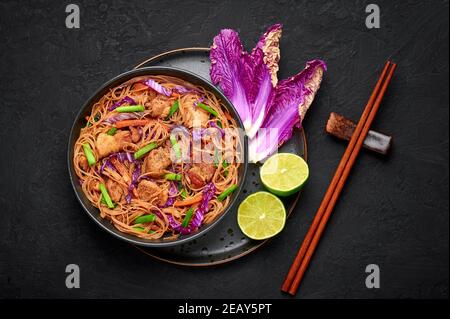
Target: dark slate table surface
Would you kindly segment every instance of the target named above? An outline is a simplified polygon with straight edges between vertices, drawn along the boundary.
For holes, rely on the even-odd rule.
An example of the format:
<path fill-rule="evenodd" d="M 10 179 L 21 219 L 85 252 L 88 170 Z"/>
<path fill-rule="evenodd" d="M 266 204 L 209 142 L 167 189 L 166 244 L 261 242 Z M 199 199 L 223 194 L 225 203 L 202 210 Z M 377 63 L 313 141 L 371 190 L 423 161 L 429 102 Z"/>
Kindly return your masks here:
<path fill-rule="evenodd" d="M 0 2 L 0 138 L 1 160 L 0 197 L 2 221 L 0 228 L 0 297 L 101 297 L 190 298 L 203 297 L 234 298 L 287 298 L 278 290 L 346 146 L 323 133 L 329 112 L 336 111 L 354 119 L 359 117 L 384 62 L 389 56 L 398 63 L 398 69 L 372 128 L 394 136 L 393 152 L 385 158 L 363 151 L 359 158 L 314 257 L 297 298 L 448 298 L 449 270 L 449 61 L 449 1 L 376 1 L 381 10 L 381 28 L 368 30 L 365 25 L 365 8 L 369 1 L 215 1 L 180 1 L 171 4 L 153 1 L 110 1 L 102 3 L 78 0 L 81 11 L 81 29 L 65 29 L 65 3 L 5 1 Z M 251 48 L 265 28 L 276 21 L 284 23 L 280 79 L 300 71 L 308 59 L 323 58 L 329 67 L 320 91 L 304 123 L 308 139 L 311 176 L 298 207 L 283 232 L 262 249 L 235 262 L 212 268 L 195 269 L 176 266 L 156 261 L 99 229 L 82 210 L 70 186 L 66 164 L 66 152 L 69 130 L 76 113 L 92 92 L 108 79 L 130 68 L 138 62 L 164 50 L 192 46 L 209 46 L 212 38 L 221 28 L 230 27 L 239 30 L 247 49 Z M 381 289 L 366 289 L 364 266 L 373 263 L 381 267 Z M 81 271 L 81 289 L 65 288 L 65 266 L 71 263 L 79 264 Z"/>

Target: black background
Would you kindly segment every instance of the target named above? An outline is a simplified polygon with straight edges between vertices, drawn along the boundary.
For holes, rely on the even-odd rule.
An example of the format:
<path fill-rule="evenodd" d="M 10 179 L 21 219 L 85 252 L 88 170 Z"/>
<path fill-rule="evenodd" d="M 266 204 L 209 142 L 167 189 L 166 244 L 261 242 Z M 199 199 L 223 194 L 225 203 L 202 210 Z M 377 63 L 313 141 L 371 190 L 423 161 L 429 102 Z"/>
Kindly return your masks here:
<path fill-rule="evenodd" d="M 198 298 L 207 297 L 230 298 L 288 298 L 278 290 L 346 146 L 323 133 L 328 113 L 334 110 L 354 119 L 359 117 L 385 60 L 391 57 L 399 66 L 372 128 L 394 136 L 393 151 L 387 158 L 362 151 L 297 295 L 301 298 L 448 298 L 449 258 L 448 176 L 449 80 L 449 1 L 376 1 L 381 10 L 381 28 L 368 30 L 365 25 L 365 8 L 370 1 L 218 1 L 185 1 L 174 2 L 138 1 L 78 1 L 81 11 L 81 29 L 65 28 L 65 3 L 6 1 L 0 2 L 0 156 L 1 160 L 0 197 L 1 212 L 0 233 L 0 297 Z M 70 126 L 81 105 L 102 83 L 154 54 L 179 47 L 208 46 L 221 28 L 230 27 L 238 30 L 247 49 L 251 49 L 265 28 L 276 22 L 284 23 L 279 79 L 299 72 L 308 59 L 323 58 L 329 67 L 320 91 L 304 122 L 307 135 L 311 175 L 299 205 L 283 232 L 259 251 L 232 263 L 212 268 L 195 269 L 170 265 L 154 260 L 102 231 L 83 212 L 70 186 L 66 164 L 66 151 Z M 365 266 L 373 262 L 381 267 L 381 289 L 365 288 Z M 65 266 L 72 262 L 81 267 L 81 289 L 65 288 Z"/>

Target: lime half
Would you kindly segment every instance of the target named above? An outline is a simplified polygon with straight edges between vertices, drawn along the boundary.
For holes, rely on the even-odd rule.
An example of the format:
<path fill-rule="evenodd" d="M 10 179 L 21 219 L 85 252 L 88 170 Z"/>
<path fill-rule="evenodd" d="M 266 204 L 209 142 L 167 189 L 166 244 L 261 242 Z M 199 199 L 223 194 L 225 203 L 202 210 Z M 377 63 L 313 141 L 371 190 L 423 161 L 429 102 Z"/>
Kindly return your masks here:
<path fill-rule="evenodd" d="M 260 175 L 263 185 L 271 192 L 280 196 L 288 196 L 300 190 L 301 188 L 308 179 L 309 173 L 308 165 L 303 158 L 295 154 L 289 153 L 277 153 L 270 157 L 263 165 L 260 170 Z"/>
<path fill-rule="evenodd" d="M 263 240 L 274 236 L 282 230 L 285 224 L 286 216 L 286 212 L 282 201 L 273 194 L 266 192 L 256 192 L 243 200 L 238 209 L 237 219 L 239 227 L 244 234 L 249 237 L 256 240 Z"/>

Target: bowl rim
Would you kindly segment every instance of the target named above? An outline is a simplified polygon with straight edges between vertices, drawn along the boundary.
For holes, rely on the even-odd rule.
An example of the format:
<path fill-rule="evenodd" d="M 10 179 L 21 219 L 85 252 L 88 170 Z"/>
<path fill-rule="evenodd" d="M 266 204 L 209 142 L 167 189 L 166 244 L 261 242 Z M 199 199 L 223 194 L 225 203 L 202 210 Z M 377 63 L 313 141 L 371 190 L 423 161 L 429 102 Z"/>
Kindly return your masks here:
<path fill-rule="evenodd" d="M 189 77 L 195 79 L 200 85 L 205 87 L 217 96 L 233 114 L 232 114 L 237 123 L 239 128 L 244 129 L 243 124 L 234 106 L 222 92 L 215 86 L 203 77 L 189 71 L 174 67 L 160 66 L 149 66 L 126 71 L 115 76 L 104 83 L 85 101 L 76 115 L 71 126 L 68 143 L 67 156 L 68 171 L 71 184 L 77 199 L 87 214 L 100 228 L 119 239 L 132 244 L 148 247 L 166 247 L 180 245 L 195 239 L 205 234 L 217 225 L 231 209 L 235 206 L 244 184 L 247 175 L 248 157 L 248 137 L 244 133 L 243 142 L 243 172 L 237 190 L 233 193 L 234 197 L 221 215 L 209 224 L 203 225 L 195 232 L 187 237 L 181 236 L 172 241 L 164 241 L 154 242 L 124 233 L 114 227 L 108 219 L 98 218 L 98 208 L 91 206 L 97 211 L 97 216 L 86 206 L 82 199 L 86 195 L 77 189 L 78 177 L 73 171 L 73 160 L 72 162 L 74 144 L 79 133 L 77 126 L 82 116 L 87 110 L 91 110 L 94 103 L 100 96 L 106 90 L 114 85 L 117 85 L 137 76 L 150 75 L 158 75 L 158 72 L 162 72 L 177 73 L 181 76 Z M 176 75 L 168 74 L 168 76 L 178 77 Z M 107 223 L 113 227 L 107 227 Z"/>

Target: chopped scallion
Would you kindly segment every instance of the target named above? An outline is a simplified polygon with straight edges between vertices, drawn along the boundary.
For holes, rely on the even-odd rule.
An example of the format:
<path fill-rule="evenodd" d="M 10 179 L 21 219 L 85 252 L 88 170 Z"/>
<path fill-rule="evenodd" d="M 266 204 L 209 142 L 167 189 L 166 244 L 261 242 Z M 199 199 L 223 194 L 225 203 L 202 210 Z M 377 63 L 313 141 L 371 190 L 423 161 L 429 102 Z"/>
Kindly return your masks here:
<path fill-rule="evenodd" d="M 153 142 L 143 147 L 134 153 L 134 157 L 136 160 L 139 159 L 147 153 L 149 152 L 158 146 L 159 145 L 155 142 Z"/>
<path fill-rule="evenodd" d="M 105 185 L 102 183 L 99 185 L 102 196 L 108 207 L 108 208 L 113 209 L 115 207 L 107 190 Z"/>
<path fill-rule="evenodd" d="M 145 110 L 145 107 L 142 105 L 129 105 L 127 106 L 121 106 L 116 108 L 115 110 L 120 113 L 140 112 L 141 112 Z"/>
<path fill-rule="evenodd" d="M 233 192 L 237 189 L 237 185 L 232 185 L 220 194 L 217 198 L 218 201 L 222 201 Z"/>
<path fill-rule="evenodd" d="M 83 150 L 89 165 L 90 166 L 91 166 L 95 165 L 96 161 L 95 156 L 89 144 L 87 143 L 86 143 L 82 145 L 83 149 Z"/>
<path fill-rule="evenodd" d="M 186 213 L 186 214 L 182 222 L 182 227 L 186 228 L 189 224 L 189 223 L 192 218 L 194 211 L 193 207 L 192 209 L 191 207 Z"/>
<path fill-rule="evenodd" d="M 214 109 L 209 106 L 202 103 L 198 103 L 197 106 L 207 111 L 213 115 L 217 117 L 218 115 L 217 111 L 214 110 Z"/>
<path fill-rule="evenodd" d="M 169 111 L 169 113 L 166 118 L 167 121 L 178 109 L 179 107 L 179 101 L 177 101 L 179 100 L 175 101 L 173 105 L 171 107 Z"/>

